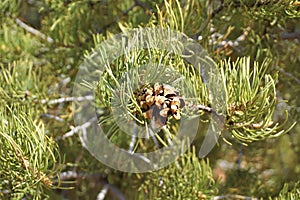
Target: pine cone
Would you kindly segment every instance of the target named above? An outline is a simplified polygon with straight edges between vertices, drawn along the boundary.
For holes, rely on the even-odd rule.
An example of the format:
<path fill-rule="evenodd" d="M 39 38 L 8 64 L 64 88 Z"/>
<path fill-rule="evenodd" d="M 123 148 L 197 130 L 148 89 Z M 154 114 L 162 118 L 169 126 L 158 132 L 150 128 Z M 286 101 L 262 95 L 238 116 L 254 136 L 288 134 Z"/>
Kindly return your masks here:
<path fill-rule="evenodd" d="M 145 88 L 140 92 L 135 94 L 138 104 L 143 112 L 143 116 L 147 119 L 151 119 L 155 121 L 155 126 L 160 127 L 165 125 L 167 121 L 169 116 L 172 116 L 176 120 L 180 120 L 180 111 L 185 105 L 183 98 L 179 96 L 179 94 L 177 90 L 169 85 L 156 83 L 152 86 L 154 87 Z"/>

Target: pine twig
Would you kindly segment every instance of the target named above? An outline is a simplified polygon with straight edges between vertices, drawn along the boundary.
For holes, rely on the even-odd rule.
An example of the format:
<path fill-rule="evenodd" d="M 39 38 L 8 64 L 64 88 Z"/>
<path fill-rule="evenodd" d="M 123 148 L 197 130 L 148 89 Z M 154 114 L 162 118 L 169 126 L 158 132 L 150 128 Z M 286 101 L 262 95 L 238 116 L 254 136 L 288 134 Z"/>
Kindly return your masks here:
<path fill-rule="evenodd" d="M 36 29 L 35 29 L 32 27 L 21 21 L 20 19 L 16 18 L 15 21 L 16 23 L 30 33 L 37 36 L 38 37 L 44 40 L 45 40 L 50 43 L 53 43 L 54 41 L 51 37 L 47 36 Z"/>
<path fill-rule="evenodd" d="M 48 100 L 44 99 L 40 101 L 42 104 L 46 104 L 50 105 L 57 104 L 61 103 L 74 101 L 78 101 L 93 100 L 94 98 L 94 96 L 90 95 L 91 96 L 75 97 L 65 97 L 57 99 L 52 100 Z"/>
<path fill-rule="evenodd" d="M 137 133 L 137 126 L 135 121 L 134 125 L 134 129 L 131 139 L 129 147 L 129 150 L 128 150 L 130 154 L 131 154 L 135 153 L 133 151 L 134 145 L 136 141 Z"/>
<path fill-rule="evenodd" d="M 141 1 L 137 0 L 134 0 L 135 5 L 140 7 L 144 9 L 146 11 L 152 13 L 151 11 L 151 7 L 150 9 L 146 4 Z"/>
<path fill-rule="evenodd" d="M 278 68 L 278 72 L 279 71 L 286 76 L 291 78 L 295 81 L 300 85 L 300 79 L 296 77 L 292 74 L 288 72 L 287 72 L 280 68 Z"/>
<path fill-rule="evenodd" d="M 226 195 L 216 196 L 212 199 L 214 200 L 229 199 L 235 200 L 233 199 L 240 200 L 258 200 L 258 198 L 246 196 L 240 195 L 234 195 L 228 194 L 230 195 Z"/>
<path fill-rule="evenodd" d="M 97 200 L 103 200 L 105 197 L 105 193 L 106 195 L 107 191 L 110 191 L 112 195 L 113 196 L 120 200 L 126 200 L 126 197 L 125 196 L 119 189 L 112 185 L 107 183 L 97 196 Z"/>
<path fill-rule="evenodd" d="M 53 119 L 59 122 L 63 122 L 65 121 L 61 118 L 57 116 L 50 114 L 44 113 L 46 114 L 42 114 L 41 113 L 40 118 L 46 118 Z"/>
<path fill-rule="evenodd" d="M 108 191 L 109 188 L 107 183 L 98 194 L 96 200 L 104 200 Z"/>
<path fill-rule="evenodd" d="M 90 120 L 83 124 L 79 126 L 77 126 L 70 131 L 66 133 L 62 136 L 57 138 L 57 140 L 60 140 L 65 139 L 72 136 L 76 133 L 80 131 L 84 131 L 82 132 L 85 133 L 87 128 L 93 124 L 93 123 L 97 121 L 97 117 L 94 117 L 90 119 Z"/>
<path fill-rule="evenodd" d="M 279 36 L 283 39 L 292 40 L 296 39 L 300 40 L 300 31 L 295 31 L 297 32 L 290 32 L 292 33 L 286 32 L 283 33 Z"/>
<path fill-rule="evenodd" d="M 90 174 L 91 173 L 87 173 L 72 171 L 68 171 L 64 172 L 61 172 L 59 175 L 60 180 L 64 181 L 72 179 L 76 179 L 86 177 L 94 177 L 98 178 L 103 181 L 106 181 L 105 176 L 101 175 L 103 174 L 94 173 Z"/>
<path fill-rule="evenodd" d="M 99 200 L 104 199 L 108 191 L 111 192 L 112 196 L 113 196 L 120 200 L 126 200 L 126 198 L 124 194 L 117 188 L 114 186 L 108 183 L 104 176 L 100 174 L 94 173 L 91 174 L 78 172 L 74 171 L 66 171 L 68 172 L 64 172 L 60 173 L 59 178 L 62 181 L 64 181 L 72 179 L 87 178 L 91 177 L 92 178 L 99 179 L 100 182 L 104 183 L 104 186 L 97 196 L 97 200 Z"/>
<path fill-rule="evenodd" d="M 83 176 L 85 174 L 74 172 L 76 171 L 68 171 L 66 172 L 59 173 L 61 174 L 59 176 L 60 180 L 66 180 L 75 179 Z"/>
<path fill-rule="evenodd" d="M 138 6 L 135 2 L 133 5 L 128 8 L 128 9 L 124 11 L 119 15 L 115 17 L 112 21 L 105 25 L 100 29 L 101 30 L 96 32 L 99 33 L 100 33 L 104 31 L 113 25 L 118 23 L 119 19 L 123 16 L 125 16 L 132 10 L 137 6 Z"/>
<path fill-rule="evenodd" d="M 241 2 L 239 1 L 230 1 L 226 3 L 224 3 L 224 0 L 221 0 L 221 5 L 212 12 L 212 18 L 213 18 L 218 14 L 225 9 L 229 8 L 230 6 L 232 10 L 236 8 L 241 7 Z M 252 2 L 249 6 L 248 4 L 248 8 L 257 8 L 268 5 L 268 4 L 272 2 L 269 1 L 256 1 Z"/>
<path fill-rule="evenodd" d="M 213 112 L 213 109 L 209 107 L 204 105 L 199 104 L 195 107 L 199 110 L 202 110 L 208 112 Z"/>

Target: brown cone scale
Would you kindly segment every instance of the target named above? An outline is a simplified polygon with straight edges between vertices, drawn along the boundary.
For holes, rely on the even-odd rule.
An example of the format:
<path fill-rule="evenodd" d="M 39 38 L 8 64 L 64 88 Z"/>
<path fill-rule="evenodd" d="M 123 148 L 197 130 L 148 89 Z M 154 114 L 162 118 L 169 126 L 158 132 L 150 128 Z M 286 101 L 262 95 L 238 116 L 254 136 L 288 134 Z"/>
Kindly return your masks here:
<path fill-rule="evenodd" d="M 180 120 L 180 109 L 184 108 L 185 103 L 183 98 L 179 96 L 178 91 L 170 85 L 164 84 L 155 83 L 152 87 L 144 88 L 141 92 L 135 93 L 135 96 L 139 105 L 143 112 L 143 116 L 147 119 L 155 120 L 155 125 L 158 127 L 164 126 L 166 123 L 169 116 L 172 116 L 176 120 Z"/>

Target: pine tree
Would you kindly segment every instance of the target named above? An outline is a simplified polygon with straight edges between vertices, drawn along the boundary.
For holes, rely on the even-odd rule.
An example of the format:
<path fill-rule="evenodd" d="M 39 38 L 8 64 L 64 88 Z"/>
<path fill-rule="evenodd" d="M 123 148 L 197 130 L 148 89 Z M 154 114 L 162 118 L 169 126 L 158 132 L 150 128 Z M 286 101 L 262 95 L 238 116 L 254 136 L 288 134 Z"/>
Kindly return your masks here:
<path fill-rule="evenodd" d="M 153 1 L 133 0 L 119 0 L 103 1 L 95 0 L 73 1 L 50 0 L 38 1 L 24 1 L 13 0 L 0 2 L 0 190 L 0 199 L 196 199 L 300 199 L 299 176 L 300 172 L 299 145 L 299 110 L 300 74 L 299 70 L 300 34 L 299 26 L 300 6 L 299 1 L 285 0 L 280 1 L 262 0 L 208 0 L 157 0 Z M 205 80 L 184 58 L 156 49 L 146 49 L 133 51 L 116 59 L 101 72 L 101 78 L 95 82 L 83 82 L 77 87 L 76 79 L 82 63 L 92 63 L 93 53 L 104 54 L 108 50 L 98 48 L 101 43 L 110 39 L 116 34 L 123 33 L 143 27 L 178 31 L 202 46 L 215 64 L 219 73 L 225 101 L 224 112 L 217 110 L 221 105 L 213 106 L 209 94 L 221 90 L 212 83 L 211 90 L 205 84 Z M 175 138 L 179 131 L 179 120 L 191 116 L 200 119 L 194 140 L 183 143 L 187 151 L 173 162 L 159 170 L 145 173 L 132 173 L 115 170 L 98 161 L 81 143 L 85 130 L 93 121 L 80 124 L 74 122 L 74 117 L 81 108 L 77 103 L 81 101 L 72 90 L 80 87 L 86 87 L 95 94 L 96 121 L 103 129 L 108 139 L 132 154 L 151 151 L 178 142 Z M 214 119 L 222 119 L 224 123 L 216 147 L 204 158 L 198 157 L 205 131 L 209 129 L 209 123 Z M 147 139 L 135 138 L 118 128 L 119 123 L 126 124 L 128 119 L 133 120 L 138 131 L 149 128 L 144 125 L 153 117 L 157 126 L 166 123 L 160 131 Z M 126 85 L 126 77 L 141 75 L 160 81 L 136 87 L 140 84 L 131 80 L 132 85 Z M 155 63 L 150 69 L 139 67 L 150 61 Z M 163 82 L 167 77 L 174 87 L 170 87 Z M 110 108 L 117 105 L 122 109 L 116 111 Z M 125 47 L 119 46 L 119 50 L 126 52 Z M 186 98 L 191 93 L 192 101 Z M 177 79 L 179 74 L 185 81 Z M 187 90 L 179 90 L 180 86 Z"/>

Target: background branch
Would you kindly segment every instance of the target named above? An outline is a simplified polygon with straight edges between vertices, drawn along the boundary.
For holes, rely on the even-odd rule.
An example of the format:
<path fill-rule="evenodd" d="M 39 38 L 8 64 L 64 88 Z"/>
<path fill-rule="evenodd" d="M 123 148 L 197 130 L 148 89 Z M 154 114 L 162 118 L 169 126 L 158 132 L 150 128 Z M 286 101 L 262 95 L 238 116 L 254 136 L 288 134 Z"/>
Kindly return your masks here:
<path fill-rule="evenodd" d="M 20 19 L 16 18 L 15 21 L 16 23 L 30 33 L 44 40 L 45 40 L 50 43 L 53 43 L 54 41 L 51 37 L 47 36 L 36 29 L 35 29 L 32 27 L 21 21 Z"/>

